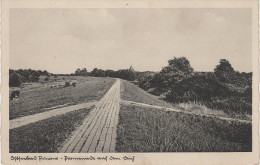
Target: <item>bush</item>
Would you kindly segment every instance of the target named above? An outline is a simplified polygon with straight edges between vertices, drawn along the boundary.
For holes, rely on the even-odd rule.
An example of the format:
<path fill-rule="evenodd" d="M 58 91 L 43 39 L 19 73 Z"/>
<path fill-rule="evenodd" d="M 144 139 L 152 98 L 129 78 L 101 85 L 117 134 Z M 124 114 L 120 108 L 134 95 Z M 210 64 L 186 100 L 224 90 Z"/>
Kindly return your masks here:
<path fill-rule="evenodd" d="M 230 89 L 226 84 L 222 83 L 216 78 L 214 74 L 195 74 L 194 76 L 183 80 L 175 84 L 171 89 L 166 95 L 167 100 L 174 102 L 179 102 L 198 101 L 204 104 L 208 107 L 212 109 L 219 109 L 224 110 L 225 113 L 230 114 L 252 114 L 252 98 L 251 94 L 250 87 L 244 92 L 239 92 L 238 90 Z"/>
<path fill-rule="evenodd" d="M 74 87 L 76 87 L 76 82 L 73 82 L 72 85 Z"/>
<path fill-rule="evenodd" d="M 29 81 L 32 82 L 38 82 L 39 81 L 39 77 L 32 75 L 29 77 Z"/>
<path fill-rule="evenodd" d="M 177 83 L 173 85 L 169 92 L 166 96 L 167 99 L 172 101 L 175 102 L 179 102 L 195 100 L 204 101 L 209 101 L 211 97 L 217 97 L 215 96 L 224 97 L 229 95 L 233 95 L 229 88 L 223 84 L 219 82 L 217 78 L 213 75 L 208 74 L 195 74 L 195 75 L 191 77 Z"/>
<path fill-rule="evenodd" d="M 118 70 L 117 73 L 117 77 L 122 79 L 130 81 L 134 81 L 136 77 L 135 78 L 135 73 L 132 71 L 125 69 L 123 70 Z"/>
<path fill-rule="evenodd" d="M 71 85 L 70 82 L 65 82 L 65 86 L 63 87 L 69 87 Z"/>
<path fill-rule="evenodd" d="M 15 72 L 13 72 L 9 77 L 9 86 L 12 87 L 19 87 L 20 86 L 22 82 L 21 81 L 20 75 Z"/>
<path fill-rule="evenodd" d="M 151 81 L 153 78 L 153 76 L 151 75 L 146 75 L 148 76 L 143 75 L 145 76 L 139 78 L 138 86 L 143 89 L 147 91 L 148 90 L 151 88 Z"/>
<path fill-rule="evenodd" d="M 231 96 L 227 97 L 212 97 L 210 101 L 206 102 L 203 103 L 208 107 L 212 109 L 219 109 L 224 110 L 225 113 L 230 114 L 235 114 L 233 113 L 240 114 L 252 114 L 252 105 L 248 99 L 247 101 L 247 98 L 239 96 Z"/>

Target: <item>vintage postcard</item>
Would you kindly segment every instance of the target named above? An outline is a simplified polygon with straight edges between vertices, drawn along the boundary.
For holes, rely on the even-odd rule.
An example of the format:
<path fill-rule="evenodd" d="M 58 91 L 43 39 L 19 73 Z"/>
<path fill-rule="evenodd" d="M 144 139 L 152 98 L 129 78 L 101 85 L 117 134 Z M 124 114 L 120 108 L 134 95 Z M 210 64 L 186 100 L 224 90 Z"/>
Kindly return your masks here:
<path fill-rule="evenodd" d="M 160 1 L 142 0 L 138 1 L 98 0 L 75 1 L 65 0 L 50 1 L 2 0 L 2 82 L 1 87 L 2 103 L 1 107 L 2 121 L 1 137 L 2 143 L 2 164 L 109 164 L 147 165 L 168 164 L 189 164 L 236 165 L 259 164 L 259 112 L 259 92 L 258 21 L 258 0 L 214 0 Z"/>

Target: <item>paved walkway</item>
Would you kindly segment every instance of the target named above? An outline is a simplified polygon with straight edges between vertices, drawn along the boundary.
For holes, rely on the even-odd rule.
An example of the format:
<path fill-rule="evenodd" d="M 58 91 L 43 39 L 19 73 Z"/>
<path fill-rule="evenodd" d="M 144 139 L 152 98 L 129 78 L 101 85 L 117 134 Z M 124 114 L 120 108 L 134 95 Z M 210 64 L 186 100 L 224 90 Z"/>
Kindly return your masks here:
<path fill-rule="evenodd" d="M 55 116 L 59 115 L 63 115 L 63 114 L 77 110 L 83 109 L 87 108 L 87 109 L 96 104 L 96 102 L 87 102 L 89 103 L 84 103 L 70 106 L 59 108 L 52 110 L 51 110 L 44 112 L 31 115 L 18 118 L 11 120 L 10 119 L 9 125 L 9 129 L 13 129 L 16 128 L 29 124 L 37 122 L 41 120 L 42 120 Z"/>
<path fill-rule="evenodd" d="M 90 152 L 88 153 L 101 152 L 115 152 L 116 136 L 116 132 L 118 121 L 118 117 L 120 106 L 120 81 L 118 78 L 116 82 L 106 94 L 98 103 L 96 106 L 84 120 L 82 125 L 74 131 L 69 139 L 67 139 L 58 152 L 63 153 L 83 153 Z"/>

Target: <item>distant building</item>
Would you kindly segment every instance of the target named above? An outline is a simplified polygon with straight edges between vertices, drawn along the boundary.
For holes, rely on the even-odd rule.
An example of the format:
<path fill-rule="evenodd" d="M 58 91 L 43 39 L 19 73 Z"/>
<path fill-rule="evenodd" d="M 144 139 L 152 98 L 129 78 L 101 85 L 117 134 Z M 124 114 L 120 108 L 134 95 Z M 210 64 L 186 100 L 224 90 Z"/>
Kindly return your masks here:
<path fill-rule="evenodd" d="M 132 64 L 129 69 L 129 71 L 135 72 L 134 67 L 133 69 Z"/>

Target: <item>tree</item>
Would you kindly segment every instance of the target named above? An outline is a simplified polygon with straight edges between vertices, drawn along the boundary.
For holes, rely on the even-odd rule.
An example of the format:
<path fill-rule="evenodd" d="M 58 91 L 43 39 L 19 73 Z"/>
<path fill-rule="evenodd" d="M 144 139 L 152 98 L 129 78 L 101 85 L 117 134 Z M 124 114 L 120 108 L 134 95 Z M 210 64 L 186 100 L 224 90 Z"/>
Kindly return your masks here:
<path fill-rule="evenodd" d="M 40 73 L 39 73 L 36 71 L 34 71 L 32 75 L 32 76 L 39 77 L 40 77 Z"/>
<path fill-rule="evenodd" d="M 219 66 L 218 64 L 214 70 L 214 72 L 229 72 L 234 73 L 235 72 L 233 68 L 229 62 L 229 61 L 225 59 L 221 59 L 219 63 Z"/>
<path fill-rule="evenodd" d="M 153 80 L 153 75 L 149 74 L 144 74 L 144 75 L 138 78 L 138 83 L 139 87 L 140 87 L 145 90 L 149 90 L 151 87 L 151 83 L 150 85 L 152 78 Z"/>
<path fill-rule="evenodd" d="M 216 75 L 221 82 L 231 83 L 231 79 L 233 79 L 235 75 L 235 71 L 231 65 L 228 60 L 224 59 L 221 59 L 219 63 L 220 64 L 216 66 L 214 70 L 215 75 Z"/>
<path fill-rule="evenodd" d="M 127 69 L 121 69 L 123 70 L 118 70 L 117 73 L 117 77 L 122 79 L 131 81 L 135 80 L 135 76 L 134 72 L 131 71 Z"/>
<path fill-rule="evenodd" d="M 88 74 L 87 70 L 88 69 L 84 68 L 80 71 L 80 75 L 83 76 L 87 76 Z"/>
<path fill-rule="evenodd" d="M 9 77 L 9 86 L 12 87 L 19 87 L 21 84 L 21 80 L 19 74 L 18 74 L 15 72 L 13 72 Z"/>
<path fill-rule="evenodd" d="M 45 70 L 41 73 L 46 76 L 50 74 Z"/>
<path fill-rule="evenodd" d="M 191 73 L 193 72 L 193 68 L 190 66 L 190 62 L 189 61 L 186 57 L 182 57 L 178 58 L 174 57 L 175 58 L 170 60 L 169 59 L 168 64 L 170 66 L 166 67 L 168 71 L 169 73 L 169 71 L 172 72 L 176 72 Z"/>
<path fill-rule="evenodd" d="M 174 58 L 169 60 L 168 62 L 168 66 L 164 67 L 159 73 L 157 73 L 151 81 L 151 85 L 157 92 L 155 93 L 161 94 L 166 92 L 171 89 L 171 85 L 172 86 L 179 81 L 183 80 L 183 79 L 188 77 L 194 71 L 190 64 L 189 60 L 185 57 L 182 57 L 178 58 L 174 57 Z"/>
<path fill-rule="evenodd" d="M 76 77 L 77 76 L 80 76 L 81 69 L 80 71 L 79 67 L 75 72 Z"/>
<path fill-rule="evenodd" d="M 112 70 L 105 70 L 105 73 L 106 77 L 116 77 L 116 72 Z"/>
<path fill-rule="evenodd" d="M 29 80 L 29 78 L 30 74 L 25 70 L 19 74 L 22 82 L 28 82 Z"/>
<path fill-rule="evenodd" d="M 91 76 L 98 77 L 98 70 L 99 69 L 95 68 L 90 72 Z"/>
<path fill-rule="evenodd" d="M 43 71 L 39 70 L 36 71 L 40 74 L 38 75 L 43 75 Z"/>
<path fill-rule="evenodd" d="M 90 73 L 91 76 L 98 77 L 105 77 L 106 75 L 105 76 L 105 71 L 101 69 L 94 68 Z"/>

